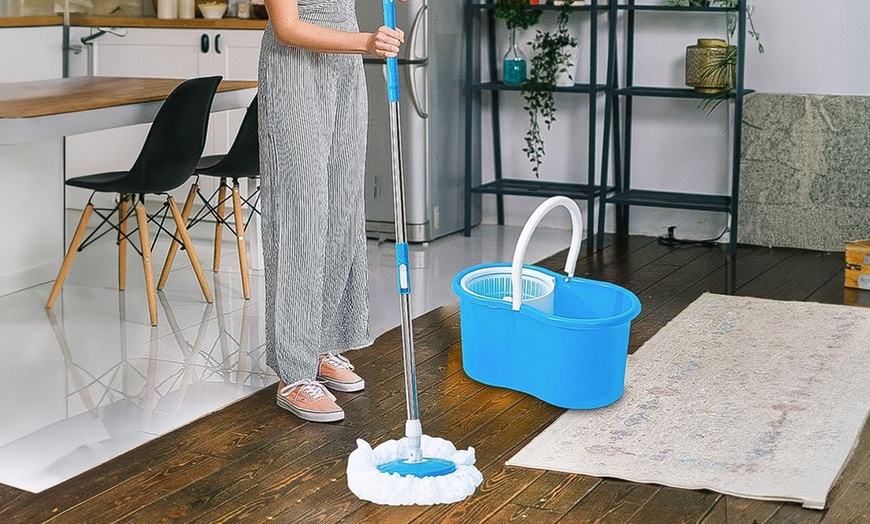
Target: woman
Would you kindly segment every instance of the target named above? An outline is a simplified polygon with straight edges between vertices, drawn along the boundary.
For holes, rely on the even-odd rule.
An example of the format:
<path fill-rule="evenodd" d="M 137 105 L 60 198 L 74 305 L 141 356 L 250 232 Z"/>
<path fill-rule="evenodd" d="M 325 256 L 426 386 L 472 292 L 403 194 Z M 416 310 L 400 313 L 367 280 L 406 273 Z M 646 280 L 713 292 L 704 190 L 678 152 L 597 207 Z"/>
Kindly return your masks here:
<path fill-rule="evenodd" d="M 367 125 L 367 98 L 361 54 L 395 58 L 404 39 L 403 33 L 383 26 L 374 33 L 358 32 L 354 0 L 265 0 L 269 16 L 261 47 L 259 77 L 259 121 L 262 225 L 265 262 L 267 364 L 279 375 L 277 404 L 305 420 L 325 423 L 344 419 L 344 413 L 325 386 L 340 391 L 360 391 L 365 384 L 341 352 L 370 345 L 363 186 Z"/>

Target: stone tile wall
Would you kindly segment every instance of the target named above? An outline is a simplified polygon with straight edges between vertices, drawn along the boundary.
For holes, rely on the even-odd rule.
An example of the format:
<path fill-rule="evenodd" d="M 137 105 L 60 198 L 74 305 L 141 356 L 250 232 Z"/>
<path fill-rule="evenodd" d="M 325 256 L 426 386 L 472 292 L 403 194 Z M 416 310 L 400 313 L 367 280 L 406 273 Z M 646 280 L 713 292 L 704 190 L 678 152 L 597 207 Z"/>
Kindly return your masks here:
<path fill-rule="evenodd" d="M 757 245 L 791 247 L 830 251 L 843 251 L 845 241 L 870 238 L 870 96 L 853 96 L 756 93 L 745 98 L 744 113 L 739 212 L 739 242 Z"/>

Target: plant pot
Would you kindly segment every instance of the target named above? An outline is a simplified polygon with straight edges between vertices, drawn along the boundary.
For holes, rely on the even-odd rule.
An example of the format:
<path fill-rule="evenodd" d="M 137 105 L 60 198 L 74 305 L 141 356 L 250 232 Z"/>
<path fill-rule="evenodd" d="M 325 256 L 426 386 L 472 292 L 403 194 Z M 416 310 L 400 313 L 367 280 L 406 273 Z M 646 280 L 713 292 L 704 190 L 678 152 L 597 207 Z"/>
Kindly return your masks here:
<path fill-rule="evenodd" d="M 517 28 L 512 28 L 510 34 L 510 40 L 507 52 L 504 56 L 503 62 L 502 79 L 505 84 L 513 85 L 517 85 L 521 84 L 527 80 L 527 61 L 517 42 Z"/>
<path fill-rule="evenodd" d="M 735 84 L 736 64 L 736 46 L 728 45 L 725 40 L 712 38 L 700 38 L 695 45 L 688 46 L 686 50 L 686 62 L 685 83 L 700 93 L 716 93 L 726 89 L 733 88 Z"/>

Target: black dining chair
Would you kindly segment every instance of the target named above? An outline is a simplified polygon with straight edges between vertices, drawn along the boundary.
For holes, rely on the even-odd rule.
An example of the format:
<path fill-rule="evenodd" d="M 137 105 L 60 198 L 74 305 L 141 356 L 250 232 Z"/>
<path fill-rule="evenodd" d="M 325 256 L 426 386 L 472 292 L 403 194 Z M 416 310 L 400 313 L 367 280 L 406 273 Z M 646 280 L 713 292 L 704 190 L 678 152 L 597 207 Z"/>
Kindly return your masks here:
<path fill-rule="evenodd" d="M 190 79 L 177 86 L 164 101 L 154 119 L 137 160 L 129 171 L 108 172 L 77 177 L 67 180 L 66 185 L 92 190 L 92 194 L 83 212 L 45 307 L 51 309 L 59 294 L 77 253 L 110 231 L 116 231 L 119 250 L 119 290 L 126 288 L 126 246 L 128 242 L 142 256 L 150 321 L 152 325 L 158 325 L 157 304 L 152 262 L 152 249 L 162 230 L 170 235 L 174 245 L 182 245 L 187 252 L 206 301 L 212 303 L 213 299 L 181 214 L 173 198 L 168 192 L 184 184 L 195 170 L 204 148 L 211 106 L 222 77 L 214 76 Z M 116 207 L 109 209 L 96 208 L 92 202 L 95 193 L 116 193 L 120 195 Z M 158 212 L 150 215 L 146 212 L 145 197 L 149 194 L 165 195 L 166 200 Z M 103 219 L 88 237 L 82 241 L 92 211 Z M 177 228 L 175 236 L 163 225 L 170 213 Z M 136 214 L 137 228 L 127 233 L 127 221 Z M 159 228 L 153 240 L 149 238 L 148 223 L 153 223 Z M 131 238 L 137 230 L 139 238 L 138 248 Z M 117 225 L 111 221 L 117 211 Z"/>
<path fill-rule="evenodd" d="M 235 139 L 227 154 L 202 157 L 195 171 L 196 177 L 191 187 L 182 211 L 188 229 L 211 216 L 215 221 L 213 272 L 220 271 L 222 231 L 225 226 L 236 238 L 244 299 L 251 299 L 250 281 L 245 238 L 245 232 L 253 216 L 260 213 L 257 207 L 259 200 L 259 187 L 245 198 L 240 194 L 239 179 L 259 179 L 259 163 L 258 119 L 257 99 L 255 95 L 247 110 Z M 157 288 L 162 290 L 167 280 L 179 246 L 173 243 L 169 250 Z M 220 179 L 218 188 L 208 197 L 203 194 L 199 182 L 201 176 L 215 177 Z M 188 220 L 190 213 L 197 196 L 204 206 L 193 218 Z M 232 205 L 233 224 L 225 213 L 225 206 L 230 200 Z M 247 205 L 250 210 L 247 221 L 243 219 L 242 204 Z M 228 178 L 232 180 L 231 191 L 227 183 Z"/>

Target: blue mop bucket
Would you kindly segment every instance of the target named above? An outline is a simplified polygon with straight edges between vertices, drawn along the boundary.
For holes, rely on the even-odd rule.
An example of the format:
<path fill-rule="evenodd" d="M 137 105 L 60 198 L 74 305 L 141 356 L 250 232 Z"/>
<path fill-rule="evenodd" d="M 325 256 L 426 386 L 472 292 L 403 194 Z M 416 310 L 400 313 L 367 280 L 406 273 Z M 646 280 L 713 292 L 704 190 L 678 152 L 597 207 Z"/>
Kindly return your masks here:
<path fill-rule="evenodd" d="M 617 285 L 572 276 L 580 250 L 582 218 L 576 203 L 566 197 L 553 197 L 541 204 L 530 217 L 519 238 L 512 263 L 483 264 L 468 268 L 456 275 L 453 281 L 453 290 L 459 296 L 463 366 L 467 375 L 478 382 L 527 393 L 555 406 L 571 409 L 590 409 L 606 406 L 618 400 L 623 394 L 630 325 L 642 309 L 639 300 L 633 293 Z M 523 258 L 532 233 L 545 214 L 557 206 L 565 207 L 571 214 L 573 234 L 565 269 L 567 277 L 539 267 L 523 264 Z M 512 289 L 521 289 L 522 293 L 514 294 Z"/>

